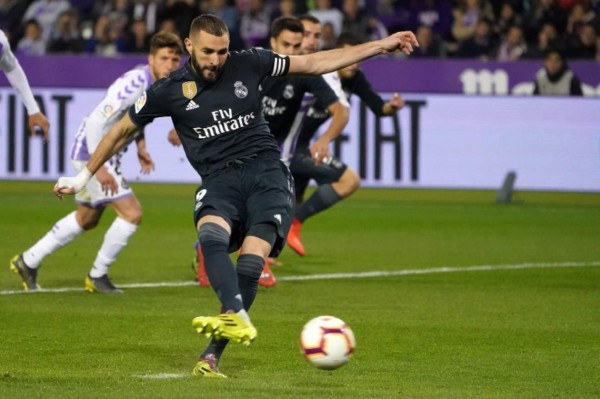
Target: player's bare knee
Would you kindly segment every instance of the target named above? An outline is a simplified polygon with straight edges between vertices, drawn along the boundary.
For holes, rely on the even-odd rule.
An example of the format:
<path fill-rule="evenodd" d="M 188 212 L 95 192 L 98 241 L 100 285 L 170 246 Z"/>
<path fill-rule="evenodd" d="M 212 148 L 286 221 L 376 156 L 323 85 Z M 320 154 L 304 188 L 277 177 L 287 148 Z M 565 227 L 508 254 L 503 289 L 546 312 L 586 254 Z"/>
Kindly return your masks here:
<path fill-rule="evenodd" d="M 360 178 L 358 174 L 352 169 L 348 168 L 337 182 L 333 184 L 335 191 L 342 197 L 347 197 L 357 190 L 360 186 Z"/>

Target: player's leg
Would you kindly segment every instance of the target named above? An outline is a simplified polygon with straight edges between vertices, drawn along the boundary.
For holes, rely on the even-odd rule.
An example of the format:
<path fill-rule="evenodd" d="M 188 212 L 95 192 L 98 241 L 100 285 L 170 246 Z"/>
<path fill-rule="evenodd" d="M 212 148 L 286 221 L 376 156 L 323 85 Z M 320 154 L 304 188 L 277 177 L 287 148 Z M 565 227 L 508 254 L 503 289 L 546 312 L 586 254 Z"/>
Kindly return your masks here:
<path fill-rule="evenodd" d="M 292 218 L 291 226 L 287 238 L 287 243 L 295 252 L 301 256 L 305 256 L 305 249 L 301 239 L 302 222 L 295 218 Z M 301 172 L 302 168 L 298 168 L 295 175 L 293 168 L 292 171 L 294 178 L 296 194 L 295 210 L 299 209 L 303 206 L 305 193 L 310 181 L 310 176 Z"/>
<path fill-rule="evenodd" d="M 229 251 L 237 249 L 230 244 L 238 239 L 237 228 L 241 217 L 240 210 L 244 209 L 245 199 L 238 189 L 244 185 L 242 174 L 238 168 L 232 167 L 213 178 L 205 179 L 202 189 L 196 193 L 195 219 L 198 232 L 198 239 L 204 260 L 206 270 L 211 286 L 217 295 L 222 306 L 222 313 L 214 317 L 201 316 L 194 318 L 192 322 L 198 333 L 219 338 L 226 338 L 249 345 L 256 335 L 256 330 L 243 306 L 243 302 L 239 289 L 237 276 L 234 265 L 229 256 Z M 232 226 L 236 226 L 236 234 L 232 235 Z"/>
<path fill-rule="evenodd" d="M 85 289 L 89 292 L 112 293 L 121 293 L 122 291 L 116 288 L 113 284 L 108 274 L 110 267 L 115 261 L 117 257 L 126 246 L 130 238 L 136 231 L 142 220 L 142 209 L 138 200 L 131 191 L 130 195 L 113 200 L 106 204 L 114 210 L 117 216 L 104 235 L 103 241 L 94 261 L 93 265 L 85 279 Z"/>
<path fill-rule="evenodd" d="M 39 288 L 37 281 L 37 272 L 43 259 L 47 256 L 71 242 L 80 235 L 86 231 L 94 228 L 100 219 L 104 210 L 104 206 L 92 207 L 88 205 L 79 205 L 76 210 L 67 215 L 55 223 L 51 230 L 49 231 L 31 247 L 13 258 L 10 263 L 11 270 L 20 275 L 25 290 L 34 290 Z"/>

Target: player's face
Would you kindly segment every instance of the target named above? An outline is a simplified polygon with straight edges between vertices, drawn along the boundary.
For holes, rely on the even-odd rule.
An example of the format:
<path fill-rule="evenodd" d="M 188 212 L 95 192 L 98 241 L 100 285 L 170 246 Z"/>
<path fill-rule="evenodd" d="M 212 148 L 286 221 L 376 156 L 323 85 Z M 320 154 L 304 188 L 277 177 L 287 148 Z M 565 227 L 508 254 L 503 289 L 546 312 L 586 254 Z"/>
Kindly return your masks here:
<path fill-rule="evenodd" d="M 227 34 L 220 36 L 212 35 L 203 31 L 198 31 L 193 38 L 186 38 L 185 42 L 187 51 L 191 54 L 191 62 L 197 73 L 205 80 L 209 82 L 213 82 L 217 80 L 228 57 L 229 35 Z"/>
<path fill-rule="evenodd" d="M 301 51 L 301 46 L 303 39 L 302 33 L 298 32 L 292 32 L 288 30 L 283 30 L 277 38 L 271 38 L 270 41 L 272 49 L 277 53 L 284 55 L 299 55 Z"/>
<path fill-rule="evenodd" d="M 348 66 L 339 70 L 338 72 L 341 79 L 351 79 L 355 76 L 358 71 L 360 67 L 360 63 L 356 63 Z M 350 45 L 344 45 L 343 48 L 346 48 L 351 47 Z"/>
<path fill-rule="evenodd" d="M 154 54 L 149 54 L 148 61 L 151 74 L 154 80 L 162 79 L 169 75 L 173 71 L 180 67 L 181 55 L 173 49 L 168 47 L 162 47 Z"/>
<path fill-rule="evenodd" d="M 319 49 L 322 32 L 321 24 L 317 24 L 303 19 L 302 23 L 304 27 L 304 36 L 302 42 L 302 50 L 303 54 L 311 54 L 315 52 Z"/>

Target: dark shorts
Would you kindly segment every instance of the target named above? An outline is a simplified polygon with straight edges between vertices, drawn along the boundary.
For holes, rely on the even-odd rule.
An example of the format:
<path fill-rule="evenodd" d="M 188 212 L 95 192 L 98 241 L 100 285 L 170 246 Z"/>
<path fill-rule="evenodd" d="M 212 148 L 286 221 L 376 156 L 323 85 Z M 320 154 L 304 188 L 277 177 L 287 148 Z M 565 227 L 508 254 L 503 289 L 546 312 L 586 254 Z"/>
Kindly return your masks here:
<path fill-rule="evenodd" d="M 284 247 L 287 234 L 290 228 L 294 201 L 294 185 L 292 176 L 289 170 L 278 158 L 274 158 L 272 154 L 259 155 L 255 158 L 241 163 L 235 163 L 209 176 L 196 191 L 194 217 L 194 225 L 202 216 L 213 215 L 223 217 L 229 224 L 232 230 L 229 251 L 234 252 L 240 248 L 247 233 L 252 226 L 262 223 L 272 223 L 277 229 L 277 238 L 271 252 L 270 256 L 277 256 Z"/>
<path fill-rule="evenodd" d="M 294 177 L 296 192 L 298 196 L 303 194 L 311 179 L 314 179 L 318 185 L 334 183 L 339 180 L 347 168 L 346 164 L 334 157 L 327 163 L 315 164 L 308 148 L 298 149 L 292 158 L 290 165 L 290 169 Z"/>

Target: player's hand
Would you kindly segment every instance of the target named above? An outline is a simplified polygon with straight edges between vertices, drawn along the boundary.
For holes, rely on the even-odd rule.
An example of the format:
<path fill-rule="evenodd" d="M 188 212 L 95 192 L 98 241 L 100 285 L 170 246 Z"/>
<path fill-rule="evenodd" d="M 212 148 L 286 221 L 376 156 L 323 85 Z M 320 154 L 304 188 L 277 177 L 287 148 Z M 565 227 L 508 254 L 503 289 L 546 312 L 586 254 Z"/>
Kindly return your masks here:
<path fill-rule="evenodd" d="M 393 108 L 396 110 L 398 110 L 404 107 L 405 103 L 403 99 L 399 94 L 400 93 L 394 93 L 393 97 L 392 98 L 388 103 Z"/>
<path fill-rule="evenodd" d="M 138 147 L 138 154 L 137 152 L 139 163 L 140 161 L 141 169 L 141 173 L 146 175 L 155 170 L 155 165 L 151 157 L 150 153 L 146 150 L 142 149 L 141 151 Z"/>
<path fill-rule="evenodd" d="M 107 195 L 113 195 L 118 193 L 118 185 L 115 179 L 104 167 L 100 167 L 100 169 L 96 173 L 96 177 L 101 186 L 103 192 Z"/>
<path fill-rule="evenodd" d="M 320 165 L 322 163 L 326 163 L 331 159 L 331 155 L 328 141 L 319 139 L 311 146 L 310 150 L 312 158 L 316 165 Z"/>
<path fill-rule="evenodd" d="M 181 141 L 175 129 L 171 129 L 168 134 L 167 138 L 169 143 L 176 147 L 178 147 L 182 145 Z"/>
<path fill-rule="evenodd" d="M 36 126 L 42 131 L 44 141 L 48 142 L 49 123 L 47 119 L 44 114 L 40 113 L 36 113 L 28 117 L 28 124 L 31 136 L 36 136 Z"/>
<path fill-rule="evenodd" d="M 401 31 L 403 32 L 398 32 L 391 35 L 386 38 L 381 40 L 384 50 L 384 54 L 399 52 L 409 55 L 414 51 L 414 47 L 419 47 L 419 44 L 417 40 L 415 35 L 410 31 Z"/>
<path fill-rule="evenodd" d="M 60 177 L 55 185 L 53 189 L 55 196 L 62 200 L 63 195 L 70 195 L 74 194 L 78 192 L 85 186 L 92 176 L 91 172 L 85 167 L 77 176 L 73 177 Z"/>

